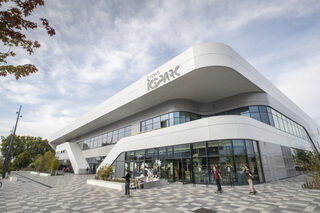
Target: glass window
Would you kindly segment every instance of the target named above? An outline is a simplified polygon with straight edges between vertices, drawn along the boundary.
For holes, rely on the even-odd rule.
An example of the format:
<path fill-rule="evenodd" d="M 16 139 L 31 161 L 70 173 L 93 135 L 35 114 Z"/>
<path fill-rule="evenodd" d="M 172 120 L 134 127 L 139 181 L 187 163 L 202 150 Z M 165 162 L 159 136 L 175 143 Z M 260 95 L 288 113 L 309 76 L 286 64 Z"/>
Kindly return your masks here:
<path fill-rule="evenodd" d="M 179 118 L 180 117 L 180 113 L 178 112 L 174 112 L 174 116 L 175 118 Z"/>
<path fill-rule="evenodd" d="M 173 126 L 174 124 L 174 119 L 170 119 L 169 122 L 169 126 Z"/>
<path fill-rule="evenodd" d="M 258 109 L 259 107 L 259 112 L 262 112 L 267 113 L 267 107 L 265 106 L 259 106 Z"/>
<path fill-rule="evenodd" d="M 167 149 L 167 156 L 169 157 L 173 157 L 173 147 L 172 146 L 168 146 Z"/>
<path fill-rule="evenodd" d="M 174 125 L 176 125 L 180 124 L 180 118 L 176 118 L 175 116 L 174 121 Z"/>
<path fill-rule="evenodd" d="M 190 114 L 191 118 L 191 122 L 193 120 L 197 120 L 198 119 L 198 115 L 197 115 L 193 113 Z"/>
<path fill-rule="evenodd" d="M 112 143 L 116 143 L 118 140 L 118 130 L 114 130 L 113 132 Z"/>
<path fill-rule="evenodd" d="M 255 112 L 259 112 L 259 110 L 258 106 L 249 106 L 249 109 L 250 113 Z"/>
<path fill-rule="evenodd" d="M 248 156 L 253 157 L 254 155 L 254 151 L 253 144 L 251 140 L 246 140 L 245 143 L 246 141 L 246 146 L 247 154 Z"/>
<path fill-rule="evenodd" d="M 147 149 L 146 152 L 146 159 L 156 159 L 157 155 L 157 149 Z"/>
<path fill-rule="evenodd" d="M 140 150 L 136 151 L 136 160 L 143 160 L 145 157 L 145 150 Z"/>
<path fill-rule="evenodd" d="M 234 155 L 245 155 L 245 148 L 244 141 L 242 140 L 233 140 Z"/>
<path fill-rule="evenodd" d="M 163 121 L 169 119 L 169 114 L 166 114 L 161 116 L 161 121 Z"/>
<path fill-rule="evenodd" d="M 152 124 L 150 124 L 146 126 L 146 130 L 152 130 Z"/>
<path fill-rule="evenodd" d="M 177 157 L 190 157 L 190 144 L 184 144 L 182 145 L 178 145 L 174 146 L 174 156 Z"/>
<path fill-rule="evenodd" d="M 190 115 L 190 113 L 189 112 L 185 112 L 185 121 L 188 122 L 191 120 Z"/>
<path fill-rule="evenodd" d="M 112 143 L 112 132 L 109 132 L 107 135 L 107 143 L 110 144 Z"/>
<path fill-rule="evenodd" d="M 250 112 L 250 117 L 256 120 L 260 121 L 261 119 L 260 120 L 260 116 L 259 112 Z"/>
<path fill-rule="evenodd" d="M 134 160 L 134 155 L 135 155 L 134 151 L 129 151 L 131 152 L 126 152 L 125 160 L 128 161 Z"/>
<path fill-rule="evenodd" d="M 207 149 L 208 155 L 219 155 L 219 142 L 217 141 L 209 141 L 208 144 L 208 151 Z"/>
<path fill-rule="evenodd" d="M 119 137 L 118 140 L 123 139 L 121 138 L 125 137 L 125 135 L 124 128 L 122 128 L 123 131 L 120 131 L 122 129 L 119 130 Z"/>
<path fill-rule="evenodd" d="M 169 119 L 174 118 L 174 113 L 172 112 L 173 113 L 169 113 L 169 118 L 171 118 Z"/>
<path fill-rule="evenodd" d="M 153 123 L 159 123 L 160 121 L 160 116 L 153 118 Z"/>
<path fill-rule="evenodd" d="M 98 142 L 97 147 L 101 147 L 102 145 L 102 140 L 103 136 L 101 134 L 98 138 Z"/>
<path fill-rule="evenodd" d="M 232 153 L 232 147 L 231 140 L 222 140 L 224 141 L 220 141 L 219 144 L 219 154 L 222 155 L 231 155 Z"/>
<path fill-rule="evenodd" d="M 126 128 L 125 126 L 125 137 L 132 135 L 131 134 L 131 126 L 127 126 Z"/>
<path fill-rule="evenodd" d="M 150 119 L 146 121 L 146 125 L 151 125 L 152 123 L 152 119 Z"/>
<path fill-rule="evenodd" d="M 169 126 L 169 120 L 165 120 L 161 121 L 161 128 L 165 128 Z"/>
<path fill-rule="evenodd" d="M 153 129 L 157 129 L 161 128 L 161 123 L 159 122 L 155 122 L 157 123 L 153 123 Z"/>
<path fill-rule="evenodd" d="M 262 122 L 268 124 L 269 125 L 270 124 L 269 120 L 268 113 L 262 112 L 260 112 L 260 117 Z"/>
<path fill-rule="evenodd" d="M 285 131 L 285 129 L 283 121 L 281 117 L 282 116 L 277 116 L 278 118 L 278 122 L 281 130 L 284 131 Z"/>
<path fill-rule="evenodd" d="M 194 143 L 193 146 L 193 157 L 206 156 L 206 142 L 202 142 L 198 143 Z"/>
<path fill-rule="evenodd" d="M 278 129 L 280 129 L 280 125 L 279 124 L 277 115 L 275 110 L 271 109 L 272 113 L 272 115 L 275 127 Z"/>
<path fill-rule="evenodd" d="M 167 147 L 160 147 L 159 150 L 159 158 L 163 158 L 166 157 L 167 153 Z"/>

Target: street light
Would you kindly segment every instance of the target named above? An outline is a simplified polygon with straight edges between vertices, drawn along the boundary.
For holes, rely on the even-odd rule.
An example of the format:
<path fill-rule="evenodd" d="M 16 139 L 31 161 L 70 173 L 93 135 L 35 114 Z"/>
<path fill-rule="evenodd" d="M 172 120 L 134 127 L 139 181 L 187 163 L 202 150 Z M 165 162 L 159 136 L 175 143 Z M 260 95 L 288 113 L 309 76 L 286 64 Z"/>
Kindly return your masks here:
<path fill-rule="evenodd" d="M 12 146 L 14 140 L 15 134 L 17 128 L 18 122 L 20 117 L 22 117 L 20 114 L 22 106 L 20 104 L 19 111 L 15 113 L 19 114 L 17 116 L 17 118 L 16 123 L 13 129 L 9 145 L 5 158 L 3 170 L 2 178 L 5 178 L 6 176 L 6 174 L 10 160 L 11 156 Z"/>

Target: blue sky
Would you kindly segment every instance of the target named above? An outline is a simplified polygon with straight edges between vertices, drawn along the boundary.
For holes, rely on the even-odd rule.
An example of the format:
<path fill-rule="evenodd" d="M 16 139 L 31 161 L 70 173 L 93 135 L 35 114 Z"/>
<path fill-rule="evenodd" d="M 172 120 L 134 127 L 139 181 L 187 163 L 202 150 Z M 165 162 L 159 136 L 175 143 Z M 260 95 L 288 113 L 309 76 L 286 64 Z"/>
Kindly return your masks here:
<path fill-rule="evenodd" d="M 81 0 L 59 0 L 51 1 L 47 0 L 44 7 L 39 7 L 32 18 L 47 17 L 50 23 L 56 30 L 56 36 L 50 38 L 42 28 L 27 34 L 41 42 L 41 48 L 36 50 L 34 55 L 30 56 L 19 50 L 12 64 L 33 63 L 40 69 L 38 73 L 17 81 L 12 76 L 0 79 L 0 135 L 7 136 L 14 124 L 19 104 L 23 105 L 21 119 L 16 134 L 38 136 L 48 138 L 53 133 L 127 86 L 193 45 L 206 42 L 221 42 L 229 45 L 242 56 L 320 125 L 320 83 L 320 1 L 305 0 L 301 1 L 252 1 L 174 0 L 170 1 L 136 0 L 117 1 L 103 0 L 97 1 Z"/>

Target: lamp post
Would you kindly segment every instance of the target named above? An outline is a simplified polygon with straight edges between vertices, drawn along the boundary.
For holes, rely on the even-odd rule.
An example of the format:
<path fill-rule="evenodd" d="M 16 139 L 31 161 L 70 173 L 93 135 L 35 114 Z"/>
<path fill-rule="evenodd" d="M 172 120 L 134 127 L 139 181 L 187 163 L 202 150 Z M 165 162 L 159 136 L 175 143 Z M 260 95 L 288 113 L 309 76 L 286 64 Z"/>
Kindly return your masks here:
<path fill-rule="evenodd" d="M 12 133 L 8 149 L 7 150 L 4 163 L 2 178 L 5 178 L 6 177 L 6 173 L 8 169 L 8 164 L 9 166 L 11 156 L 12 146 L 14 140 L 15 134 L 17 127 L 20 116 L 21 118 L 20 114 L 22 106 L 20 105 L 19 111 L 15 113 L 19 114 L 17 116 L 17 118 L 16 123 L 14 127 L 14 129 Z"/>

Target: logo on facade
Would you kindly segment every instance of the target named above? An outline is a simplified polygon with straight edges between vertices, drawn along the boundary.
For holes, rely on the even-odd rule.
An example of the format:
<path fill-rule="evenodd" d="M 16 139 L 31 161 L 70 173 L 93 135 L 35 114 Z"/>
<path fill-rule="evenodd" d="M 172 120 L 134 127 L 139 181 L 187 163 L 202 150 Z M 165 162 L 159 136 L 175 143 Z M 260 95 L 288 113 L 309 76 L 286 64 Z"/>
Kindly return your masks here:
<path fill-rule="evenodd" d="M 173 69 L 171 69 L 167 71 L 162 74 L 160 74 L 160 71 L 158 71 L 154 73 L 149 76 L 147 76 L 147 87 L 148 91 L 151 90 L 156 89 L 161 84 L 171 81 L 171 80 L 176 78 L 177 77 L 181 75 L 178 73 L 178 69 L 181 67 L 178 65 Z"/>

